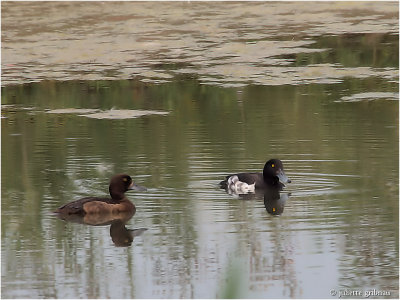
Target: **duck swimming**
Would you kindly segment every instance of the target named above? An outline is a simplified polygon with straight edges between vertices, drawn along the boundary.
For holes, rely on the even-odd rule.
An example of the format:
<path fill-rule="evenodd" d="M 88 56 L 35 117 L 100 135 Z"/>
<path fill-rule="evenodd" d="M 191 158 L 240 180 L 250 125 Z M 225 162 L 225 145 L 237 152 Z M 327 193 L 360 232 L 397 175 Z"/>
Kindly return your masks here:
<path fill-rule="evenodd" d="M 111 198 L 87 197 L 65 204 L 54 211 L 55 213 L 64 214 L 78 214 L 82 215 L 89 214 L 111 213 L 132 212 L 136 211 L 135 205 L 125 197 L 125 193 L 129 190 L 136 190 L 143 191 L 147 190 L 146 188 L 135 184 L 130 176 L 125 174 L 117 174 L 111 178 L 109 188 Z"/>
<path fill-rule="evenodd" d="M 280 190 L 284 187 L 286 183 L 290 183 L 292 181 L 285 175 L 282 162 L 278 159 L 271 159 L 264 165 L 263 173 L 248 172 L 250 173 L 242 173 L 234 174 L 226 176 L 226 179 L 220 182 L 220 187 L 236 194 L 240 194 L 253 193 L 257 190 L 264 190 L 272 188 L 276 188 Z"/>

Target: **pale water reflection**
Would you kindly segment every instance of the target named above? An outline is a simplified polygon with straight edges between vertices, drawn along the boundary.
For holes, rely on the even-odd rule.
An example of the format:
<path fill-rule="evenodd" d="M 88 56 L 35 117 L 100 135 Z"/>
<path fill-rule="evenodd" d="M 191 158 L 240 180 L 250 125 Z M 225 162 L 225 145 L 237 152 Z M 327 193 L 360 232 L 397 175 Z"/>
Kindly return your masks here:
<path fill-rule="evenodd" d="M 159 3 L 156 8 L 152 3 L 94 3 L 38 2 L 26 3 L 2 2 L 2 298 L 209 298 L 230 296 L 248 298 L 337 298 L 341 291 L 380 291 L 385 298 L 398 298 L 399 121 L 398 112 L 398 4 L 393 2 L 327 2 L 309 5 L 302 3 Z M 60 205 L 87 196 L 107 196 L 110 176 L 122 172 L 132 175 L 137 183 L 148 187 L 148 191 L 126 194 L 137 207 L 135 216 L 63 221 L 51 212 Z M 279 194 L 235 196 L 228 194 L 217 185 L 226 175 L 238 172 L 260 172 L 269 158 L 280 158 L 291 181 Z"/>

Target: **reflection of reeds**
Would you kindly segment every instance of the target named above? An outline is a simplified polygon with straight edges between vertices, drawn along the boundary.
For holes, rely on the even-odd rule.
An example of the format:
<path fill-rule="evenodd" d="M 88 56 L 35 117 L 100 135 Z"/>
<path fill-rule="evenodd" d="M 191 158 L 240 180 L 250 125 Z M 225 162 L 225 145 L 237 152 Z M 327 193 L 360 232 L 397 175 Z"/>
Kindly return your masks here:
<path fill-rule="evenodd" d="M 221 286 L 221 290 L 217 294 L 217 298 L 227 299 L 231 299 L 246 298 L 247 294 L 247 286 L 248 286 L 245 274 L 245 267 L 243 261 L 237 258 L 229 260 L 227 269 L 222 279 Z"/>

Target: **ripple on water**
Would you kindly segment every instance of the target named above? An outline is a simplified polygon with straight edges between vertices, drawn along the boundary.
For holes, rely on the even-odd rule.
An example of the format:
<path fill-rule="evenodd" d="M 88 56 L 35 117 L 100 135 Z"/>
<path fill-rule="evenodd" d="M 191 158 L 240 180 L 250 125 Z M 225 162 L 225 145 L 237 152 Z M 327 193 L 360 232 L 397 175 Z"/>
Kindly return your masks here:
<path fill-rule="evenodd" d="M 70 108 L 66 108 L 62 109 L 47 110 L 46 113 L 57 114 L 77 114 L 84 117 L 98 119 L 127 119 L 140 117 L 150 115 L 166 115 L 170 112 L 147 110 L 140 110 L 114 109 L 106 110 L 102 111 L 97 109 L 92 109 Z"/>
<path fill-rule="evenodd" d="M 299 196 L 303 197 L 342 193 L 346 193 L 350 190 L 339 189 L 340 185 L 335 179 L 344 177 L 353 178 L 360 178 L 360 176 L 356 175 L 333 174 L 315 173 L 291 173 L 290 176 L 292 183 L 288 185 L 288 189 L 287 190 L 292 192 L 294 196 Z"/>
<path fill-rule="evenodd" d="M 398 93 L 384 92 L 365 92 L 367 93 L 362 93 L 354 94 L 350 96 L 345 96 L 340 99 L 341 100 L 337 100 L 334 102 L 357 102 L 362 101 L 383 100 L 399 100 L 399 95 Z"/>

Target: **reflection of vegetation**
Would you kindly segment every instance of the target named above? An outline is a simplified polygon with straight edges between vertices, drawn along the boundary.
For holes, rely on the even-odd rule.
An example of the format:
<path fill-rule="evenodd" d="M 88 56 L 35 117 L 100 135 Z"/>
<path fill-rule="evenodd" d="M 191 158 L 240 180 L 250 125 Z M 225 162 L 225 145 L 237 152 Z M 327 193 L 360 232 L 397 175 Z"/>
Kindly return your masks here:
<path fill-rule="evenodd" d="M 308 53 L 300 53 L 284 57 L 294 59 L 295 66 L 303 66 L 317 64 L 334 63 L 344 67 L 366 67 L 379 68 L 399 66 L 399 58 L 398 54 L 399 50 L 397 41 L 400 36 L 391 34 L 345 34 L 340 36 L 328 35 L 330 36 L 319 37 L 311 47 L 321 49 L 326 49 L 328 51 Z"/>
<path fill-rule="evenodd" d="M 100 270 L 107 271 L 96 259 L 100 245 L 96 235 L 86 232 L 90 238 L 86 250 L 76 249 L 76 243 L 83 242 L 76 227 L 66 233 L 63 225 L 48 218 L 47 213 L 57 206 L 81 195 L 106 193 L 109 175 L 115 172 L 130 172 L 147 187 L 172 190 L 170 197 L 142 200 L 141 209 L 148 213 L 150 224 L 154 224 L 160 237 L 148 250 L 152 257 L 157 257 L 160 248 L 168 254 L 168 260 L 156 263 L 153 272 L 159 274 L 174 272 L 180 277 L 156 277 L 166 286 L 174 280 L 189 290 L 194 271 L 191 266 L 199 265 L 196 220 L 198 199 L 185 189 L 200 176 L 192 170 L 208 171 L 206 180 L 219 182 L 216 174 L 226 170 L 242 170 L 249 161 L 260 162 L 260 170 L 267 157 L 277 156 L 289 160 L 288 173 L 312 170 L 322 174 L 357 175 L 354 185 L 349 187 L 345 177 L 337 177 L 338 183 L 357 191 L 351 201 L 348 194 L 331 196 L 322 199 L 321 206 L 301 205 L 305 209 L 315 209 L 306 221 L 320 225 L 321 221 L 314 214 L 325 214 L 326 207 L 335 207 L 339 213 L 331 218 L 343 225 L 338 234 L 351 235 L 352 240 L 344 251 L 348 254 L 355 251 L 360 254 L 358 261 L 341 261 L 342 274 L 354 271 L 354 277 L 363 276 L 364 282 L 375 280 L 376 286 L 383 285 L 380 276 L 393 288 L 396 271 L 392 270 L 396 261 L 398 228 L 398 101 L 374 101 L 350 103 L 334 103 L 341 97 L 371 90 L 398 92 L 397 84 L 374 78 L 359 79 L 347 78 L 341 85 L 265 86 L 249 86 L 240 90 L 206 86 L 193 79 L 158 85 L 143 84 L 137 81 L 51 82 L 2 88 L 2 104 L 9 104 L 3 111 L 2 128 L 2 240 L 7 249 L 3 254 L 5 268 L 20 280 L 31 274 L 38 274 L 48 283 L 46 294 L 53 298 L 57 289 L 51 285 L 55 270 L 42 265 L 56 265 L 62 256 L 67 270 L 77 278 L 82 269 L 89 265 L 86 295 L 93 297 L 101 295 L 101 283 L 92 280 Z M 255 219 L 239 206 L 232 219 L 245 221 L 247 228 L 238 234 L 251 243 L 241 247 L 256 254 L 248 264 L 261 275 L 273 268 L 275 278 L 290 278 L 291 283 L 285 282 L 289 297 L 295 297 L 298 286 L 291 261 L 284 256 L 285 249 L 293 247 L 294 241 L 280 235 L 277 222 L 268 223 L 273 236 L 269 241 L 273 263 L 263 257 L 260 229 L 251 224 Z M 167 116 L 152 116 L 123 120 L 97 120 L 71 115 L 47 114 L 41 111 L 48 108 L 135 109 L 170 111 Z M 135 270 L 134 257 L 126 255 L 132 283 Z M 264 279 L 254 277 L 249 285 L 264 284 Z M 371 265 L 375 273 L 357 274 Z M 374 234 L 385 247 L 374 247 Z M 25 257 L 16 259 L 14 253 L 29 252 Z M 336 161 L 320 164 L 312 159 Z M 98 166 L 105 166 L 104 174 L 99 171 Z M 64 253 L 54 257 L 54 250 Z M 305 157 L 311 161 L 300 162 Z"/>
<path fill-rule="evenodd" d="M 230 262 L 228 267 L 225 273 L 225 277 L 222 282 L 220 291 L 217 298 L 227 299 L 231 299 L 246 298 L 247 294 L 245 285 L 247 284 L 246 280 L 245 271 L 244 265 L 237 259 L 232 259 Z"/>

